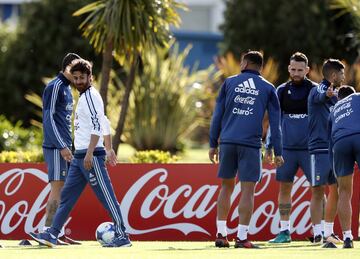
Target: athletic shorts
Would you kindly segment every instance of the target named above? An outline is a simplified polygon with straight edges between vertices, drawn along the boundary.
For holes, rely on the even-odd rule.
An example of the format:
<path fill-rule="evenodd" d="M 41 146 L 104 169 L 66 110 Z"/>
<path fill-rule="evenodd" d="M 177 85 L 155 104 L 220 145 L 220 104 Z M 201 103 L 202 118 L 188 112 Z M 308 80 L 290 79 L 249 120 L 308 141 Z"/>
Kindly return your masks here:
<path fill-rule="evenodd" d="M 331 168 L 329 156 L 328 152 L 322 152 L 320 153 L 311 153 L 310 156 L 311 176 L 311 180 L 309 181 L 312 187 L 317 186 L 318 186 L 335 184 L 337 181 L 332 169 Z"/>
<path fill-rule="evenodd" d="M 68 169 L 68 161 L 64 160 L 60 153 L 60 149 L 55 149 L 43 148 L 44 158 L 45 161 L 47 166 L 48 176 L 48 180 L 49 182 L 54 181 L 65 181 Z"/>
<path fill-rule="evenodd" d="M 284 159 L 284 164 L 276 170 L 276 180 L 282 182 L 293 182 L 296 174 L 299 168 L 301 168 L 304 174 L 309 182 L 311 181 L 310 158 L 310 155 L 308 151 L 309 150 L 292 150 L 284 149 L 282 155 Z"/>
<path fill-rule="evenodd" d="M 231 144 L 221 144 L 219 153 L 220 159 L 220 163 L 218 171 L 218 178 L 229 179 L 234 178 L 237 174 L 240 181 L 251 182 L 256 182 L 260 180 L 262 167 L 261 150 L 260 148 L 256 148 L 239 145 Z"/>
<path fill-rule="evenodd" d="M 337 177 L 346 176 L 352 174 L 354 170 L 354 163 L 357 162 L 360 166 L 360 133 L 355 135 L 348 136 L 341 139 L 336 142 L 333 148 L 334 168 L 334 172 Z"/>

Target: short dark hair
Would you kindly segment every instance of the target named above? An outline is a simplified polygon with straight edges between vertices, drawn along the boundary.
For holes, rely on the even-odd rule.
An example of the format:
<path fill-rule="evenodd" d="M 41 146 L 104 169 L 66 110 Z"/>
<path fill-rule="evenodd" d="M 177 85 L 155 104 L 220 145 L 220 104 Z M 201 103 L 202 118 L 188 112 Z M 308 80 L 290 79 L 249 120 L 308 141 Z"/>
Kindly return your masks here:
<path fill-rule="evenodd" d="M 261 52 L 257 51 L 249 50 L 243 55 L 242 59 L 245 60 L 250 63 L 253 64 L 259 68 L 261 68 L 263 65 L 263 56 Z"/>
<path fill-rule="evenodd" d="M 62 61 L 62 71 L 65 71 L 66 67 L 71 64 L 73 60 L 77 59 L 81 59 L 81 58 L 78 54 L 72 53 L 67 53 L 64 57 Z"/>
<path fill-rule="evenodd" d="M 92 65 L 90 61 L 83 59 L 78 59 L 73 62 L 71 67 L 70 72 L 73 73 L 76 71 L 87 74 L 87 75 L 91 75 L 92 73 Z"/>
<path fill-rule="evenodd" d="M 296 52 L 290 57 L 290 61 L 303 62 L 307 65 L 305 66 L 308 66 L 308 59 L 306 55 L 300 52 Z"/>
<path fill-rule="evenodd" d="M 338 99 L 340 100 L 356 92 L 354 88 L 354 87 L 347 85 L 343 85 L 339 88 L 338 93 Z"/>
<path fill-rule="evenodd" d="M 328 78 L 332 72 L 336 71 L 337 72 L 342 71 L 340 70 L 345 69 L 345 65 L 339 60 L 338 59 L 334 59 L 330 58 L 331 59 L 328 59 L 324 62 L 322 70 L 323 76 L 326 78 Z"/>

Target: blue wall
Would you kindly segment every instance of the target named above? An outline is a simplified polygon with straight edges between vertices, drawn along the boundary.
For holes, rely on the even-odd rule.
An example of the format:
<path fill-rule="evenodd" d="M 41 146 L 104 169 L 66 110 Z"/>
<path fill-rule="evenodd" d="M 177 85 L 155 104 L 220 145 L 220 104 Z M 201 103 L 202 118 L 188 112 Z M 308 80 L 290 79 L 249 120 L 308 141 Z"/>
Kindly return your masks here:
<path fill-rule="evenodd" d="M 218 44 L 223 40 L 223 36 L 221 34 L 200 32 L 195 32 L 175 31 L 174 36 L 179 46 L 181 51 L 186 48 L 189 43 L 192 47 L 186 60 L 185 64 L 191 67 L 198 61 L 198 69 L 206 69 L 210 65 L 214 63 L 214 57 L 219 54 L 219 49 Z"/>

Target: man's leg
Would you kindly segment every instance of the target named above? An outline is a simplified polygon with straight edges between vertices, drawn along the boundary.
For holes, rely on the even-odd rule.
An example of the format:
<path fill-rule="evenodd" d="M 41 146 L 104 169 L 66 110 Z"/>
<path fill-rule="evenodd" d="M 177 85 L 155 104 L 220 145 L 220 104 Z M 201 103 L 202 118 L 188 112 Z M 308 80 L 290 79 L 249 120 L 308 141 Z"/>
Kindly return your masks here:
<path fill-rule="evenodd" d="M 235 184 L 235 178 L 231 179 L 222 179 L 221 190 L 220 190 L 217 202 L 217 232 L 225 236 L 227 235 L 226 225 L 226 222 L 230 208 L 231 196 L 233 192 Z M 219 221 L 222 223 L 218 223 Z"/>
<path fill-rule="evenodd" d="M 337 238 L 334 233 L 333 228 L 336 215 L 337 211 L 338 197 L 338 187 L 337 183 L 329 185 L 328 184 L 329 189 L 329 193 L 327 197 L 325 208 L 325 216 L 324 218 L 325 222 L 324 233 L 324 237 L 327 239 L 331 237 L 329 236 L 333 237 L 330 241 L 334 243 L 337 243 L 341 240 L 337 240 Z"/>
<path fill-rule="evenodd" d="M 60 199 L 61 191 L 64 185 L 64 181 L 51 181 L 50 183 L 51 189 L 47 203 L 46 208 L 46 218 L 45 227 L 50 227 L 53 220 L 53 218 L 58 207 L 60 202 Z"/>
<path fill-rule="evenodd" d="M 351 227 L 352 207 L 351 202 L 352 194 L 353 178 L 353 174 L 352 174 L 340 177 L 337 178 L 338 182 L 339 190 L 338 209 L 338 213 L 340 222 L 344 235 L 343 239 L 349 238 L 352 240 L 353 238 L 351 232 Z"/>
<path fill-rule="evenodd" d="M 311 189 L 312 193 L 311 200 L 310 208 L 312 225 L 313 225 L 314 239 L 314 243 L 320 243 L 322 240 L 322 227 L 321 222 L 323 215 L 323 205 L 324 191 L 325 187 L 323 185 L 319 186 L 313 186 Z"/>
<path fill-rule="evenodd" d="M 100 156 L 93 156 L 93 170 L 89 171 L 83 171 L 83 174 L 88 176 L 88 180 L 92 189 L 103 206 L 107 210 L 109 214 L 112 218 L 115 226 L 116 238 L 121 245 L 114 244 L 114 246 L 130 246 L 131 244 L 128 238 L 122 216 L 119 204 L 114 192 L 104 161 L 105 161 L 104 157 Z"/>
<path fill-rule="evenodd" d="M 241 195 L 238 207 L 239 217 L 238 238 L 241 240 L 247 240 L 248 228 L 250 222 L 253 211 L 254 203 L 254 196 L 255 182 L 241 182 Z"/>

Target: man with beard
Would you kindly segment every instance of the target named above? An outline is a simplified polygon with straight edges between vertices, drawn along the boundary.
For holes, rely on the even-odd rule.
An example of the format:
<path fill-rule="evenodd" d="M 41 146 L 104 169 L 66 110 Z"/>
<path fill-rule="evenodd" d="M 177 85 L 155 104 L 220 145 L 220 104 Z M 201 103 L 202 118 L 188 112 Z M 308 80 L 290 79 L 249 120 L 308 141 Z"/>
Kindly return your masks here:
<path fill-rule="evenodd" d="M 273 239 L 268 242 L 272 243 L 287 243 L 291 242 L 290 227 L 290 216 L 292 204 L 291 194 L 295 175 L 300 167 L 310 182 L 310 156 L 308 150 L 308 113 L 307 104 L 310 91 L 316 84 L 306 77 L 309 71 L 308 58 L 303 53 L 297 52 L 290 57 L 290 62 L 288 69 L 291 80 L 281 85 L 277 88 L 277 92 L 280 103 L 281 111 L 281 121 L 283 137 L 283 149 L 284 165 L 276 169 L 276 179 L 280 185 L 278 197 L 278 204 L 280 216 L 280 233 Z M 272 155 L 272 147 L 270 134 L 268 134 L 267 139 L 265 160 L 269 163 Z"/>
<path fill-rule="evenodd" d="M 329 148 L 328 121 L 330 111 L 337 101 L 337 89 L 345 79 L 344 71 L 345 67 L 338 59 L 327 59 L 323 65 L 322 72 L 324 78 L 317 87 L 311 90 L 308 99 L 309 125 L 309 145 L 311 172 L 311 179 L 310 183 L 312 192 L 311 203 L 310 207 L 311 213 L 311 219 L 313 226 L 313 234 L 314 236 L 313 243 L 321 243 L 323 238 L 321 221 L 323 214 L 323 202 L 326 185 L 329 185 L 329 192 L 328 199 L 325 210 L 325 226 L 324 237 L 328 243 L 339 243 L 340 241 L 338 237 L 334 235 L 333 230 L 334 221 L 337 210 L 337 202 L 338 196 L 336 179 L 330 165 L 329 156 Z"/>
<path fill-rule="evenodd" d="M 114 151 L 108 141 L 105 141 L 105 149 L 103 143 L 103 135 L 110 136 L 110 126 L 104 114 L 104 107 L 103 102 L 99 93 L 91 84 L 92 78 L 92 65 L 88 61 L 80 59 L 75 61 L 72 65 L 70 71 L 73 77 L 73 82 L 80 94 L 75 113 L 74 130 L 74 141 L 75 149 L 74 158 L 71 162 L 66 182 L 61 195 L 61 201 L 51 226 L 46 232 L 38 234 L 30 233 L 30 236 L 39 243 L 51 247 L 55 247 L 58 235 L 68 216 L 84 189 L 88 182 L 98 199 L 113 219 L 115 230 L 115 237 L 111 242 L 103 245 L 105 247 L 124 247 L 131 246 L 131 243 L 126 232 L 121 213 L 119 204 L 115 195 L 113 189 L 105 164 L 106 155 L 114 165 L 116 160 Z"/>

